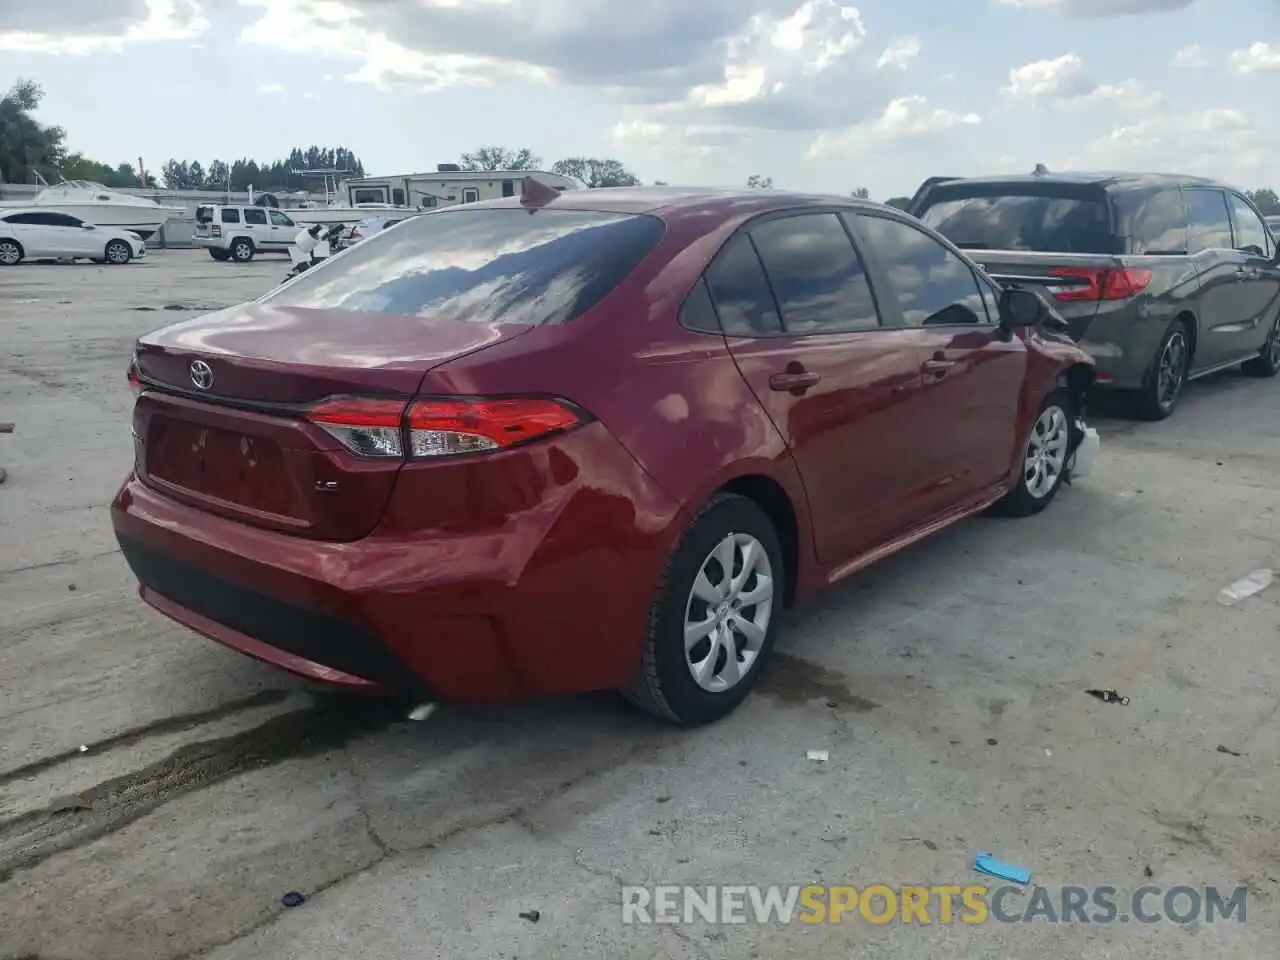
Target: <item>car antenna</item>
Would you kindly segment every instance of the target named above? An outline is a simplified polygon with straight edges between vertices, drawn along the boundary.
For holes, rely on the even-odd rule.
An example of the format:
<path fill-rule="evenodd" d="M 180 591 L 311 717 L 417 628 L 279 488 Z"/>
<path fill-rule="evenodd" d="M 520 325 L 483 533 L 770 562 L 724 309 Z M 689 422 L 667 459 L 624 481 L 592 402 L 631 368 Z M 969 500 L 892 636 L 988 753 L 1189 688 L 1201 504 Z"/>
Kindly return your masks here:
<path fill-rule="evenodd" d="M 530 175 L 523 179 L 521 194 L 521 205 L 530 208 L 541 208 L 560 196 L 559 192 L 553 187 Z"/>

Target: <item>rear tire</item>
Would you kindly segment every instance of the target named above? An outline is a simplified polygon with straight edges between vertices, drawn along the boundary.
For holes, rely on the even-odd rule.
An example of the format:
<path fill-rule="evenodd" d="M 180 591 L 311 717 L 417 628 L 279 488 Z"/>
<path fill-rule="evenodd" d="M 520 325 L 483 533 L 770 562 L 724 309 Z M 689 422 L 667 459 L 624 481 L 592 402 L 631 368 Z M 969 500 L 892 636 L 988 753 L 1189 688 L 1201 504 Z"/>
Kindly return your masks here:
<path fill-rule="evenodd" d="M 0 266 L 13 266 L 19 264 L 24 257 L 24 252 L 20 244 L 13 240 L 8 239 L 4 239 L 0 241 Z"/>
<path fill-rule="evenodd" d="M 773 646 L 787 578 L 778 534 L 768 516 L 754 501 L 735 494 L 718 494 L 702 508 L 686 529 L 671 556 L 661 578 L 651 606 L 639 673 L 622 694 L 635 706 L 661 720 L 685 726 L 708 724 L 729 715 L 748 696 L 767 664 Z"/>
<path fill-rule="evenodd" d="M 1069 469 L 1068 450 L 1070 439 L 1071 408 L 1067 392 L 1055 389 L 1042 403 L 1020 458 L 1020 470 L 1017 484 L 991 509 L 994 514 L 1011 517 L 1026 517 L 1043 511 L 1056 496 Z"/>
<path fill-rule="evenodd" d="M 246 238 L 238 238 L 233 241 L 229 250 L 229 255 L 235 262 L 242 263 L 246 263 L 252 260 L 255 254 L 255 248 L 253 242 Z"/>
<path fill-rule="evenodd" d="M 116 239 L 111 241 L 107 244 L 104 252 L 105 262 L 110 265 L 123 265 L 129 263 L 133 258 L 133 252 L 131 247 L 126 241 Z"/>
<path fill-rule="evenodd" d="M 1180 401 L 1190 368 L 1191 356 L 1189 332 L 1186 322 L 1179 320 L 1170 327 L 1162 340 L 1153 360 L 1145 382 L 1135 397 L 1135 411 L 1140 419 L 1150 421 L 1164 420 L 1173 413 Z"/>
<path fill-rule="evenodd" d="M 218 249 L 210 249 L 209 254 L 214 261 L 224 262 L 229 259 L 229 254 L 226 250 Z"/>
<path fill-rule="evenodd" d="M 1247 375 L 1261 378 L 1272 378 L 1280 371 L 1280 318 L 1278 318 L 1271 331 L 1259 355 L 1244 362 L 1241 367 L 1242 371 Z"/>

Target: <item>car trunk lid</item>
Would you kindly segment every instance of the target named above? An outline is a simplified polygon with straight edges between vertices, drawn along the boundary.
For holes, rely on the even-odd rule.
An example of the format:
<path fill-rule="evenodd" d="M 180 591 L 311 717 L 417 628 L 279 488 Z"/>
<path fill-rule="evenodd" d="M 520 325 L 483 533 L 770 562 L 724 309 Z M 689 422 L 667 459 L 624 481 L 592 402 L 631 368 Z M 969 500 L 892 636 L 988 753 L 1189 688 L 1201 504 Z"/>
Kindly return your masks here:
<path fill-rule="evenodd" d="M 318 539 L 353 540 L 369 534 L 380 519 L 403 461 L 397 457 L 358 457 L 324 427 L 307 419 L 309 410 L 332 397 L 383 397 L 393 404 L 414 397 L 425 374 L 434 366 L 521 335 L 531 327 L 423 317 L 378 316 L 376 324 L 360 314 L 250 304 L 173 325 L 139 339 L 135 361 L 141 391 L 134 413 L 136 467 L 142 481 L 176 499 L 242 522 Z"/>

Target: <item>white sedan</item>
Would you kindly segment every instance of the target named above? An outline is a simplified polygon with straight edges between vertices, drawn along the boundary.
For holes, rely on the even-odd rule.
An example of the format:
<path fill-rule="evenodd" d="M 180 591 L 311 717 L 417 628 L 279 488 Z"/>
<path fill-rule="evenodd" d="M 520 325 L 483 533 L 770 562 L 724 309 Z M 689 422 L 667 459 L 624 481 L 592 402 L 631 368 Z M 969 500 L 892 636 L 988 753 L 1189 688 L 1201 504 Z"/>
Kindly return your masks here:
<path fill-rule="evenodd" d="M 87 259 L 114 265 L 126 264 L 147 254 L 145 242 L 133 232 L 113 227 L 99 226 L 67 214 L 33 208 L 21 210 L 2 210 L 0 217 L 0 266 L 12 266 L 24 260 L 51 259 Z"/>

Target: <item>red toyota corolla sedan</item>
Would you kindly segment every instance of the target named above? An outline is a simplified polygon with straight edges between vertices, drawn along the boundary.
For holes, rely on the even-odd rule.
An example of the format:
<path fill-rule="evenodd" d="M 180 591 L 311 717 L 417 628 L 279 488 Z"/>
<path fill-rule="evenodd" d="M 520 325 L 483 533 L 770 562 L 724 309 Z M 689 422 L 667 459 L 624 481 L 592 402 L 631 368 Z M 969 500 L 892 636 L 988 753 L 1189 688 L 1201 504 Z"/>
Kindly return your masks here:
<path fill-rule="evenodd" d="M 951 523 L 992 507 L 1017 515 L 1038 512 L 1093 455 L 1097 433 L 1083 426 L 1083 401 L 1094 376 L 1090 358 L 1053 329 L 1052 311 L 1034 292 L 1001 290 L 949 242 L 899 211 L 868 202 L 767 191 L 608 189 L 559 194 L 531 180 L 523 196 L 427 213 L 370 238 L 251 303 L 163 328 L 139 339 L 133 361 L 135 465 L 111 507 L 115 531 L 147 604 L 215 641 L 313 680 L 434 700 L 476 701 L 616 688 L 656 716 L 683 724 L 709 723 L 737 707 L 765 669 L 782 608 Z"/>

